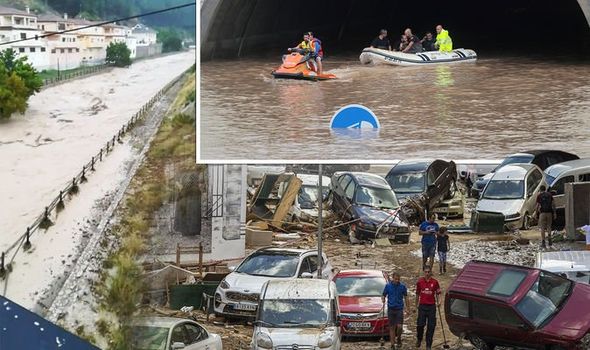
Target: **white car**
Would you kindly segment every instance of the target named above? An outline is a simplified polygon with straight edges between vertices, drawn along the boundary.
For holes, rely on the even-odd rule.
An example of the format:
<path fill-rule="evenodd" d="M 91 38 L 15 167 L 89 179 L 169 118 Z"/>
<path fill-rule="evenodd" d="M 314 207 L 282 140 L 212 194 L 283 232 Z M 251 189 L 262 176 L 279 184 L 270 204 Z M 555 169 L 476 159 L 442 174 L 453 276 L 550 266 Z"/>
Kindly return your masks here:
<path fill-rule="evenodd" d="M 498 169 L 493 175 L 485 187 L 476 206 L 476 211 L 478 215 L 489 213 L 499 213 L 504 215 L 505 228 L 512 229 L 516 228 L 529 229 L 534 221 L 533 214 L 536 207 L 536 199 L 542 185 L 547 186 L 543 173 L 537 165 L 529 164 L 511 164 Z"/>
<path fill-rule="evenodd" d="M 140 317 L 132 321 L 131 325 L 132 343 L 131 348 L 135 350 L 174 350 L 178 349 L 193 350 L 223 350 L 221 337 L 216 334 L 208 332 L 205 328 L 196 322 L 188 319 L 169 317 Z"/>
<path fill-rule="evenodd" d="M 535 267 L 561 275 L 571 280 L 582 283 L 590 284 L 590 251 L 555 251 L 553 252 L 539 252 L 536 258 Z"/>
<path fill-rule="evenodd" d="M 260 306 L 254 326 L 251 350 L 292 349 L 308 349 L 341 350 L 341 336 L 338 297 L 336 287 L 332 280 L 312 280 L 296 279 L 284 281 L 273 280 L 264 284 L 261 291 Z"/>
<path fill-rule="evenodd" d="M 301 278 L 316 278 L 318 267 L 318 250 L 275 248 L 259 248 L 243 260 L 237 268 L 223 279 L 216 290 L 214 298 L 214 309 L 216 314 L 224 316 L 254 318 L 256 314 L 261 289 L 264 283 L 270 280 L 287 280 Z M 327 256 L 323 253 L 323 264 L 321 275 L 322 279 L 331 279 L 333 275 L 332 267 L 329 262 Z"/>
<path fill-rule="evenodd" d="M 295 175 L 302 181 L 302 184 L 293 205 L 289 211 L 289 216 L 292 222 L 314 220 L 318 218 L 318 204 L 317 206 L 318 196 L 319 176 L 311 174 L 299 174 Z M 322 175 L 322 186 L 323 202 L 327 199 L 329 191 L 330 182 L 330 178 Z M 323 210 L 322 217 L 326 217 L 329 211 L 327 210 Z"/>

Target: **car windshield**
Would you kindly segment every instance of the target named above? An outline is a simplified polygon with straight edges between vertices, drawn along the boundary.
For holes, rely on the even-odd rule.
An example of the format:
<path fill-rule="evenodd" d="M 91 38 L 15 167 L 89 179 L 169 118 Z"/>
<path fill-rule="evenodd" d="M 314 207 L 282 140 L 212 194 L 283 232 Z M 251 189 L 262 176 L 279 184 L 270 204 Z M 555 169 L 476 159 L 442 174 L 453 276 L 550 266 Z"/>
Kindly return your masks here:
<path fill-rule="evenodd" d="M 279 254 L 267 253 L 260 253 L 249 256 L 236 270 L 236 272 L 258 276 L 281 277 L 293 277 L 296 273 L 299 260 L 299 256 L 296 254 L 289 254 L 283 253 Z"/>
<path fill-rule="evenodd" d="M 168 334 L 169 328 L 150 326 L 133 326 L 131 329 L 131 348 L 138 350 L 166 350 L 166 345 Z"/>
<path fill-rule="evenodd" d="M 318 327 L 324 325 L 332 321 L 330 315 L 330 304 L 329 300 L 303 299 L 282 299 L 280 300 L 264 300 L 261 304 L 260 315 L 259 320 L 265 323 L 265 326 L 286 327 Z"/>
<path fill-rule="evenodd" d="M 344 277 L 342 278 L 337 278 L 335 282 L 339 297 L 340 296 L 374 296 L 376 297 L 381 296 L 385 287 L 386 281 L 384 277 Z"/>
<path fill-rule="evenodd" d="M 425 174 L 424 172 L 417 172 L 413 173 L 406 173 L 402 174 L 392 175 L 388 178 L 388 182 L 392 188 L 395 192 L 404 193 L 420 193 L 424 192 L 426 187 Z"/>
<path fill-rule="evenodd" d="M 524 197 L 524 180 L 491 180 L 488 184 L 483 194 L 483 198 L 488 199 L 495 199 L 499 200 L 512 199 L 520 199 Z"/>
<path fill-rule="evenodd" d="M 531 163 L 534 158 L 534 156 L 530 155 L 521 155 L 519 156 L 513 156 L 505 158 L 492 172 L 496 172 L 499 169 L 506 165 L 511 164 L 520 163 L 524 163 L 526 164 Z"/>
<path fill-rule="evenodd" d="M 571 292 L 573 282 L 558 276 L 542 272 L 539 277 L 524 297 L 516 306 L 520 313 L 532 324 L 536 327 L 540 326 L 557 312 L 563 303 L 564 303 Z"/>
<path fill-rule="evenodd" d="M 395 209 L 399 207 L 399 204 L 394 194 L 390 189 L 382 188 L 377 188 L 361 186 L 356 190 L 355 200 L 355 204 L 364 205 L 380 208 Z"/>
<path fill-rule="evenodd" d="M 298 201 L 302 209 L 312 209 L 318 206 L 317 205 L 318 195 L 317 197 L 318 188 L 317 186 L 305 185 L 300 188 L 298 197 Z M 322 190 L 323 198 L 326 198 L 330 189 L 326 186 L 322 186 Z"/>

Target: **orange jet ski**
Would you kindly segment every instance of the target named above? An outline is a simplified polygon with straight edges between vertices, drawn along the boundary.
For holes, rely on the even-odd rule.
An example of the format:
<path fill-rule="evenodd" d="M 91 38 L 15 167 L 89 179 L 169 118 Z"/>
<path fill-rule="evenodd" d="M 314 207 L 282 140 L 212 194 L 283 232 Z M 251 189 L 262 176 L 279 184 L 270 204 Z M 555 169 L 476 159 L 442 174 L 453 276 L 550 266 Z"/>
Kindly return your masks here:
<path fill-rule="evenodd" d="M 311 80 L 313 81 L 335 79 L 337 77 L 332 74 L 317 74 L 317 67 L 314 60 L 308 50 L 296 49 L 291 49 L 291 53 L 283 56 L 283 62 L 281 66 L 272 72 L 273 76 L 278 79 L 292 79 Z"/>

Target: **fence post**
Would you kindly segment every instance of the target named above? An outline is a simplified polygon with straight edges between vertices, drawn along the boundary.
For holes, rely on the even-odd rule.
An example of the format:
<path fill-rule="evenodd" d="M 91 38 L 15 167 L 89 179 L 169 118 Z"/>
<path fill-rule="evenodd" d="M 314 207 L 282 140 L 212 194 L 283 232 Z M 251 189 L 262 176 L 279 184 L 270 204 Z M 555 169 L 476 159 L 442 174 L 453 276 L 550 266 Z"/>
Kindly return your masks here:
<path fill-rule="evenodd" d="M 91 163 L 91 170 L 94 171 L 95 169 L 95 156 L 92 156 Z"/>
<path fill-rule="evenodd" d="M 99 159 L 102 163 L 103 154 L 103 150 L 101 147 L 99 154 Z"/>
<path fill-rule="evenodd" d="M 82 183 L 87 181 L 85 174 L 86 172 L 86 166 L 84 165 L 82 169 L 81 177 L 80 182 Z"/>
<path fill-rule="evenodd" d="M 6 271 L 5 266 L 5 252 L 2 252 L 0 259 L 0 277 L 5 275 Z"/>
<path fill-rule="evenodd" d="M 27 227 L 26 236 L 26 240 L 24 244 L 23 249 L 26 250 L 30 249 L 31 245 L 30 240 L 30 227 Z"/>

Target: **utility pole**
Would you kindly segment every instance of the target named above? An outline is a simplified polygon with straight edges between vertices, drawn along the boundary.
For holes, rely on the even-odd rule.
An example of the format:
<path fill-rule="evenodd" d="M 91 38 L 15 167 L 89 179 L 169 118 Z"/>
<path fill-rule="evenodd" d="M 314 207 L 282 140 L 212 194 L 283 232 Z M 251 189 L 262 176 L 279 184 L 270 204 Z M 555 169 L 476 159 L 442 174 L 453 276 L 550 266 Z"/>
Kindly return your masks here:
<path fill-rule="evenodd" d="M 323 264 L 323 231 L 322 233 L 323 227 L 323 219 L 322 215 L 323 205 L 323 187 L 322 183 L 323 171 L 321 163 L 318 168 L 318 194 L 317 198 L 318 204 L 318 278 L 320 279 L 322 278 Z"/>

